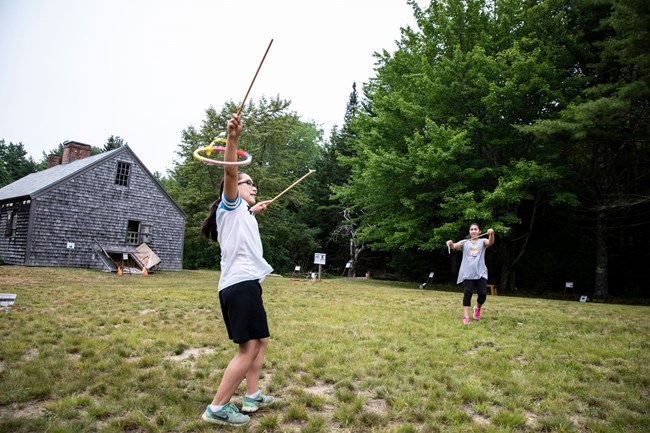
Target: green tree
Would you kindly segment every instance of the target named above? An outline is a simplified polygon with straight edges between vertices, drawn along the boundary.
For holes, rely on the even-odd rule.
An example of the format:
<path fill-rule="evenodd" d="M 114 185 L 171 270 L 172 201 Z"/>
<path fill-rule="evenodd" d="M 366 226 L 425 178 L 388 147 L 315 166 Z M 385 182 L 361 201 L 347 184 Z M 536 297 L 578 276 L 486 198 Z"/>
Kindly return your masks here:
<path fill-rule="evenodd" d="M 253 163 L 241 169 L 251 175 L 258 187 L 258 200 L 271 199 L 314 166 L 319 157 L 322 132 L 312 124 L 301 121 L 296 114 L 289 110 L 290 103 L 279 98 L 269 100 L 262 98 L 257 105 L 251 101 L 242 112 L 244 130 L 240 139 L 240 147 L 253 155 Z M 181 159 L 175 163 L 164 183 L 166 188 L 188 215 L 186 226 L 184 266 L 190 268 L 213 268 L 218 265 L 219 251 L 217 244 L 208 242 L 199 235 L 200 224 L 208 213 L 210 204 L 217 198 L 223 173 L 223 168 L 204 164 L 194 159 L 192 155 L 196 148 L 205 146 L 224 133 L 227 120 L 237 107 L 230 101 L 218 112 L 213 107 L 206 110 L 206 119 L 198 130 L 192 126 L 183 131 L 183 140 L 177 153 Z M 303 209 L 312 205 L 311 197 L 307 192 L 313 179 L 308 178 L 288 193 L 279 198 L 258 220 L 265 250 L 265 256 L 278 273 L 293 269 L 293 263 L 305 262 L 318 246 L 316 239 L 316 230 L 306 223 Z"/>
<path fill-rule="evenodd" d="M 553 155 L 533 145 L 532 140 L 515 127 L 519 124 L 528 124 L 552 111 L 558 97 L 553 90 L 560 79 L 555 73 L 554 60 L 558 55 L 554 47 L 546 45 L 526 23 L 551 20 L 540 10 L 514 1 L 499 2 L 450 0 L 433 3 L 424 11 L 411 1 L 420 31 L 404 28 L 397 52 L 377 54 L 377 74 L 364 89 L 367 97 L 363 112 L 350 126 L 356 135 L 355 152 L 358 157 L 351 160 L 351 178 L 347 185 L 336 190 L 337 198 L 348 204 L 359 213 L 359 237 L 373 249 L 391 251 L 446 251 L 443 241 L 466 232 L 470 222 L 477 221 L 500 233 L 501 284 L 514 289 L 515 266 L 525 249 L 540 206 L 571 202 L 574 197 L 562 191 L 561 176 L 552 163 Z"/>
<path fill-rule="evenodd" d="M 56 155 L 59 157 L 59 161 L 61 160 L 63 153 L 63 147 L 65 142 L 61 142 L 63 143 L 59 143 L 57 147 L 48 151 L 43 151 L 40 160 L 37 165 L 39 171 L 46 169 L 48 165 L 48 160 L 50 155 Z"/>
<path fill-rule="evenodd" d="M 102 152 L 104 152 L 116 149 L 129 144 L 124 139 L 119 136 L 115 136 L 111 135 L 102 149 Z"/>
<path fill-rule="evenodd" d="M 112 150 L 116 149 L 128 144 L 124 139 L 119 136 L 115 136 L 111 135 L 107 140 L 103 147 L 91 146 L 91 155 L 95 155 Z M 54 148 L 49 151 L 43 151 L 41 159 L 37 164 L 38 171 L 43 170 L 47 168 L 49 155 L 57 155 L 61 159 L 63 155 L 63 147 L 68 141 L 66 140 Z"/>
<path fill-rule="evenodd" d="M 6 144 L 4 138 L 0 142 L 0 187 L 7 185 L 33 172 L 37 171 L 37 165 L 31 157 L 27 157 L 27 152 L 21 142 L 17 143 L 10 142 Z"/>
<path fill-rule="evenodd" d="M 315 181 L 310 191 L 316 206 L 310 208 L 311 213 L 310 218 L 313 224 L 319 228 L 319 242 L 327 256 L 328 265 L 338 271 L 344 268 L 346 263 L 351 261 L 352 265 L 348 270 L 348 275 L 353 276 L 356 269 L 356 258 L 358 254 L 350 253 L 350 245 L 353 222 L 343 205 L 331 199 L 331 189 L 336 186 L 340 186 L 346 183 L 350 174 L 349 166 L 341 163 L 341 159 L 350 158 L 353 154 L 353 146 L 354 134 L 349 127 L 350 122 L 356 115 L 359 109 L 359 100 L 355 82 L 352 88 L 346 108 L 343 126 L 339 129 L 337 125 L 332 128 L 329 140 L 325 145 L 316 164 L 317 170 L 314 175 Z M 360 249 L 361 245 L 355 245 L 352 249 Z"/>
<path fill-rule="evenodd" d="M 571 73 L 582 79 L 579 94 L 563 107 L 557 118 L 537 120 L 534 125 L 521 129 L 534 133 L 541 145 L 561 145 L 569 177 L 577 192 L 583 217 L 579 224 L 587 229 L 595 254 L 594 297 L 603 299 L 610 296 L 608 283 L 609 247 L 613 239 L 614 227 L 633 227 L 640 223 L 639 214 L 647 211 L 650 200 L 650 177 L 647 168 L 650 163 L 649 140 L 650 130 L 650 50 L 647 43 L 650 24 L 650 10 L 646 1 L 571 1 L 565 9 L 566 35 L 565 44 L 571 47 L 573 63 L 569 65 Z"/>

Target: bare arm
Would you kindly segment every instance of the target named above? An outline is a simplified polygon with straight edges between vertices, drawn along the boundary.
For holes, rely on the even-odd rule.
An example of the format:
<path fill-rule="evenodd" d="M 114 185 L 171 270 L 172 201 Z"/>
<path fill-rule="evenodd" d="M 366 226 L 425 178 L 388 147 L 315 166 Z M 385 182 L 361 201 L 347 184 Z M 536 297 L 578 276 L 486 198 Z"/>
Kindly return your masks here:
<path fill-rule="evenodd" d="M 240 115 L 233 113 L 232 117 L 228 121 L 227 126 L 228 134 L 224 156 L 225 161 L 233 162 L 237 161 L 237 153 L 238 139 L 243 128 Z M 237 166 L 225 166 L 225 172 L 224 191 L 226 196 L 230 199 L 236 198 L 238 193 L 238 173 Z"/>
<path fill-rule="evenodd" d="M 493 245 L 495 240 L 494 233 L 494 231 L 491 227 L 487 232 L 489 236 L 488 239 L 485 239 L 484 242 L 487 247 L 489 247 Z"/>
<path fill-rule="evenodd" d="M 268 204 L 269 204 L 271 200 L 264 200 L 266 201 L 261 201 L 257 203 L 253 206 L 251 208 L 253 215 L 257 215 L 267 210 Z"/>

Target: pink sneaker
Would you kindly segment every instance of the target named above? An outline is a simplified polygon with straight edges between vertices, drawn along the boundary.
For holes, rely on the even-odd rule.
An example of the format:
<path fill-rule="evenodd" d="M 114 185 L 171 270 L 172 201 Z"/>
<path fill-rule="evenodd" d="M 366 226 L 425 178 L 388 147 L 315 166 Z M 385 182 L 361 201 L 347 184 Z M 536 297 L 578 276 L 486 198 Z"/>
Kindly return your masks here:
<path fill-rule="evenodd" d="M 473 317 L 475 320 L 479 320 L 480 318 L 481 313 L 481 309 L 476 306 L 474 306 L 474 312 Z"/>
<path fill-rule="evenodd" d="M 469 317 L 465 316 L 463 319 L 463 323 L 466 325 L 469 325 L 470 324 L 470 320 Z"/>

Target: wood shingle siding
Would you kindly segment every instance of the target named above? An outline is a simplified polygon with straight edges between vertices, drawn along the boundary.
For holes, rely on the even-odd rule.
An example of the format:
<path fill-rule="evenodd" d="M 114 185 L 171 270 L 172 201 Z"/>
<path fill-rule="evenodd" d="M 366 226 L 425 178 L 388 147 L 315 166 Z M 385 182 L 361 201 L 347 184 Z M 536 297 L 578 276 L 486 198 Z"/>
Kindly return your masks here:
<path fill-rule="evenodd" d="M 143 239 L 161 260 L 158 269 L 167 270 L 182 270 L 185 214 L 178 205 L 164 190 L 127 145 L 116 150 L 71 162 L 66 167 L 58 166 L 28 176 L 0 190 L 0 255 L 5 263 L 30 266 L 52 266 L 98 268 L 105 267 L 93 247 L 94 239 L 99 242 L 109 251 L 131 251 L 138 245 L 127 243 L 127 228 L 130 221 L 138 223 L 142 230 L 145 226 L 150 233 Z M 17 231 L 13 237 L 5 235 L 9 210 L 19 208 Z M 128 181 L 125 186 L 115 183 L 119 164 L 122 168 L 129 164 Z M 35 185 L 36 191 L 30 190 L 30 183 Z M 45 181 L 47 176 L 52 176 L 52 182 Z M 29 182 L 29 176 L 34 176 L 33 182 Z M 14 185 L 23 180 L 22 184 Z"/>
<path fill-rule="evenodd" d="M 0 205 L 0 249 L 3 253 L 1 257 L 4 259 L 5 263 L 12 264 L 23 264 L 25 260 L 25 255 L 29 223 L 30 207 L 29 200 L 25 201 L 17 201 Z M 9 235 L 7 235 L 7 224 L 11 224 L 8 218 L 11 212 L 15 212 L 16 223 L 15 225 L 16 229 Z"/>

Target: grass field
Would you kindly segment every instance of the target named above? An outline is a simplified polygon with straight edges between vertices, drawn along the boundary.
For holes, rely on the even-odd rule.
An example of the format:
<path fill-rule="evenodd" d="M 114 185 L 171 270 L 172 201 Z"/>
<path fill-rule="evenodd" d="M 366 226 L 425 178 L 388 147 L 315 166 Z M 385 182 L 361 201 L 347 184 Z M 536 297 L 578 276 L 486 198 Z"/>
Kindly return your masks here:
<path fill-rule="evenodd" d="M 488 297 L 481 320 L 464 327 L 461 322 L 461 291 L 417 290 L 417 285 L 367 280 L 333 279 L 315 283 L 270 277 L 264 282 L 264 298 L 272 334 L 262 380 L 263 389 L 277 398 L 277 403 L 252 415 L 251 423 L 238 431 L 266 432 L 650 432 L 650 307 L 587 303 L 496 296 Z M 147 276 L 118 276 L 90 270 L 1 266 L 0 292 L 17 294 L 15 309 L 0 313 L 0 432 L 204 432 L 233 430 L 204 423 L 199 417 L 215 392 L 223 370 L 237 349 L 227 338 L 216 296 L 217 273 L 205 271 L 161 272 Z M 243 385 L 233 399 L 240 406 Z"/>

